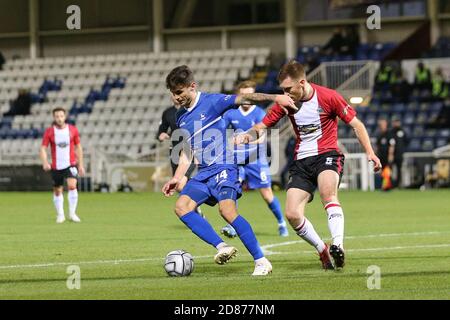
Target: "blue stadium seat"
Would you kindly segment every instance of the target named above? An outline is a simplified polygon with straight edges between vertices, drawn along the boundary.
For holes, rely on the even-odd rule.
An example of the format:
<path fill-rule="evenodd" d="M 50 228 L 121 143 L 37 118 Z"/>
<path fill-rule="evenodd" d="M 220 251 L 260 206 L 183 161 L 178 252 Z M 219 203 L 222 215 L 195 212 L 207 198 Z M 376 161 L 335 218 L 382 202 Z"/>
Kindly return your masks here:
<path fill-rule="evenodd" d="M 422 150 L 427 152 L 432 151 L 435 147 L 434 139 L 432 138 L 424 138 L 422 144 Z"/>
<path fill-rule="evenodd" d="M 412 138 L 410 142 L 408 147 L 408 151 L 414 152 L 421 151 L 422 144 L 421 143 L 421 139 L 419 138 Z"/>
<path fill-rule="evenodd" d="M 449 142 L 448 138 L 437 138 L 436 141 L 436 148 L 442 147 L 447 145 Z"/>
<path fill-rule="evenodd" d="M 403 112 L 407 109 L 406 108 L 405 104 L 401 103 L 395 103 L 394 105 L 393 103 L 392 110 L 394 112 Z"/>
<path fill-rule="evenodd" d="M 422 125 L 415 125 L 413 131 L 413 136 L 416 137 L 423 137 L 425 133 L 424 126 Z"/>
<path fill-rule="evenodd" d="M 414 112 L 408 111 L 409 112 L 405 112 L 403 118 L 402 123 L 406 125 L 411 125 L 415 123 L 415 118 L 416 116 Z"/>
<path fill-rule="evenodd" d="M 365 121 L 366 125 L 370 126 L 378 124 L 377 123 L 377 115 L 374 113 L 370 113 L 369 115 L 368 113 L 365 119 Z"/>

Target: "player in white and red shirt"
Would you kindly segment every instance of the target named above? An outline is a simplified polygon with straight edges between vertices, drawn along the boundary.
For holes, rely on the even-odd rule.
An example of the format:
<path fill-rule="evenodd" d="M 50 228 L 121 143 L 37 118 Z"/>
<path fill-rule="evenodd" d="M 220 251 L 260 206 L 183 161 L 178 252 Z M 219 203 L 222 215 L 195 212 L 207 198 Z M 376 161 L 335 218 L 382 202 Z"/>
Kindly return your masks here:
<path fill-rule="evenodd" d="M 78 175 L 83 176 L 85 172 L 83 164 L 83 152 L 77 127 L 66 123 L 66 111 L 62 108 L 55 108 L 52 112 L 54 121 L 52 126 L 45 131 L 40 151 L 40 157 L 45 171 L 51 171 L 53 182 L 54 180 L 53 196 L 53 200 L 57 213 L 57 223 L 61 223 L 65 222 L 63 188 L 65 179 L 67 180 L 69 209 L 69 217 L 72 222 L 81 222 L 76 213 L 77 203 L 78 203 L 77 180 Z M 50 145 L 52 159 L 50 164 L 47 158 L 47 149 Z"/>
<path fill-rule="evenodd" d="M 294 161 L 289 170 L 290 176 L 287 188 L 286 217 L 298 235 L 317 249 L 324 269 L 342 268 L 345 263 L 345 258 L 343 246 L 344 232 L 344 215 L 337 194 L 339 185 L 343 172 L 344 156 L 339 150 L 337 140 L 338 118 L 353 127 L 357 137 L 365 150 L 369 161 L 373 161 L 375 172 L 381 169 L 380 161 L 373 151 L 367 131 L 363 123 L 357 119 L 355 110 L 334 90 L 310 83 L 306 79 L 304 68 L 300 63 L 293 60 L 283 66 L 278 77 L 281 87 L 285 94 L 292 98 L 299 110 L 287 113 L 296 134 L 297 140 L 294 157 Z M 306 204 L 311 201 L 318 187 L 321 199 L 328 216 L 328 225 L 332 238 L 332 243 L 330 247 L 324 243 L 304 214 Z M 286 115 L 286 110 L 275 104 L 269 111 L 261 123 L 257 124 L 248 132 L 238 137 L 236 143 L 247 143 L 253 140 L 265 129 L 273 126 Z"/>

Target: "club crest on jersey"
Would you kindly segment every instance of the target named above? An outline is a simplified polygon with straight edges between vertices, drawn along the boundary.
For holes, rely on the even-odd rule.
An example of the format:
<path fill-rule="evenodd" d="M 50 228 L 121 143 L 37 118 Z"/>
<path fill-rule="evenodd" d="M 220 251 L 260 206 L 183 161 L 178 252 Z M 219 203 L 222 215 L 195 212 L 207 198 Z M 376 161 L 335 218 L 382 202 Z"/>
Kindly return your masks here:
<path fill-rule="evenodd" d="M 60 142 L 56 145 L 60 148 L 66 148 L 68 145 L 68 143 L 66 142 Z"/>
<path fill-rule="evenodd" d="M 348 105 L 344 107 L 342 113 L 345 117 L 348 113 L 348 110 L 349 106 Z"/>

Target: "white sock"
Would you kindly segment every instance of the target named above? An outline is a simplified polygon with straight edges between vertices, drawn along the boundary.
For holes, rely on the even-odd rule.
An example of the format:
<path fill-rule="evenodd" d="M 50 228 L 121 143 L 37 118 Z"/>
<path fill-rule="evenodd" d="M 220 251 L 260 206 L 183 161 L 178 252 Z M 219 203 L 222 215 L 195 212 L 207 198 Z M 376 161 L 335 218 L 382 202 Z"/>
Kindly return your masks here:
<path fill-rule="evenodd" d="M 78 194 L 77 189 L 73 189 L 75 190 L 69 190 L 68 193 L 69 211 L 69 212 L 71 216 L 76 214 L 76 210 L 78 201 Z"/>
<path fill-rule="evenodd" d="M 335 202 L 329 202 L 325 207 L 328 217 L 328 227 L 331 234 L 332 240 L 332 244 L 339 246 L 343 249 L 344 229 L 344 214 L 342 209 L 339 203 Z"/>
<path fill-rule="evenodd" d="M 298 227 L 294 229 L 299 236 L 308 243 L 315 247 L 318 252 L 321 253 L 325 248 L 325 244 L 318 234 L 317 233 L 314 228 L 310 221 L 309 221 L 305 216 L 303 221 Z"/>
<path fill-rule="evenodd" d="M 220 243 L 216 246 L 217 251 L 218 250 L 219 250 L 223 247 L 227 246 L 227 243 L 223 242 L 222 242 Z"/>
<path fill-rule="evenodd" d="M 59 195 L 57 195 L 53 194 L 53 202 L 55 206 L 57 213 L 58 216 L 64 216 L 64 198 L 62 193 Z"/>

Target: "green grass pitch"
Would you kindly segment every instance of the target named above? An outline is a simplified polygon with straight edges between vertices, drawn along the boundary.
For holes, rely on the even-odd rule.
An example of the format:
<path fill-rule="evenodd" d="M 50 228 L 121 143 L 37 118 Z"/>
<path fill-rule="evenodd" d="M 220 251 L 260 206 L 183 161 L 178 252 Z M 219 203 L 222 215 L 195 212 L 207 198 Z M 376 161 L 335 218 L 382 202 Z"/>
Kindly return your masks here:
<path fill-rule="evenodd" d="M 239 212 L 251 222 L 261 245 L 267 249 L 274 268 L 272 275 L 262 278 L 252 278 L 253 264 L 250 256 L 237 238 L 228 241 L 239 248 L 238 258 L 223 267 L 213 263 L 215 250 L 196 238 L 175 216 L 172 209 L 176 198 L 166 199 L 160 194 L 91 194 L 81 193 L 78 213 L 82 220 L 81 224 L 66 222 L 61 225 L 56 225 L 51 193 L 0 193 L 0 299 L 450 299 L 450 191 L 395 191 L 388 193 L 341 192 L 340 197 L 345 212 L 347 264 L 343 272 L 322 271 L 317 255 L 291 231 L 289 238 L 278 237 L 275 219 L 257 192 L 247 192 L 239 202 Z M 163 268 L 163 259 L 167 252 L 176 249 L 185 249 L 195 256 L 195 270 L 191 276 L 182 278 L 168 278 Z M 317 196 L 313 203 L 307 206 L 307 215 L 323 238 L 329 238 L 325 213 Z M 79 265 L 81 272 L 81 288 L 70 290 L 66 286 L 68 265 Z M 217 231 L 225 224 L 215 208 L 203 206 L 203 210 Z M 373 283 L 368 272 L 368 266 L 378 266 L 381 272 L 380 289 L 368 289 L 368 282 Z M 277 192 L 280 201 L 284 203 L 285 193 Z"/>

